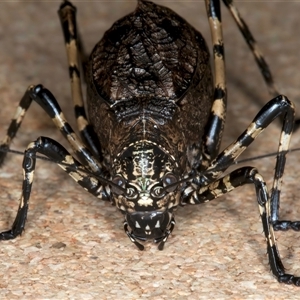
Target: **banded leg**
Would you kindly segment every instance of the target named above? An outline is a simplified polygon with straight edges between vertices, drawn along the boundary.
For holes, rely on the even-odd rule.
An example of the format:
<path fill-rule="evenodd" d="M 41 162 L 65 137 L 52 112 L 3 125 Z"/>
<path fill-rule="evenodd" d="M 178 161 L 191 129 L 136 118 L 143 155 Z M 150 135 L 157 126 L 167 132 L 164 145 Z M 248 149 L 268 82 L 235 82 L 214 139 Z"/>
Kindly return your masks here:
<path fill-rule="evenodd" d="M 247 25 L 242 18 L 239 13 L 232 0 L 223 0 L 224 3 L 229 10 L 242 34 L 250 49 L 261 72 L 262 75 L 268 87 L 270 93 L 274 98 L 280 94 L 277 89 L 274 82 L 273 77 L 270 70 L 268 65 L 265 60 L 256 42 Z"/>
<path fill-rule="evenodd" d="M 264 58 L 262 53 L 257 44 L 254 38 L 247 25 L 242 18 L 239 13 L 232 0 L 223 0 L 224 3 L 229 10 L 241 32 L 252 53 L 256 62 L 265 81 L 267 85 L 270 94 L 274 97 L 278 96 L 280 94 L 274 82 L 272 74 L 268 65 Z M 295 122 L 294 131 L 298 130 L 300 126 L 300 119 L 296 119 Z"/>
<path fill-rule="evenodd" d="M 208 202 L 213 200 L 229 192 L 238 187 L 248 183 L 253 183 L 249 180 L 251 172 L 256 169 L 252 167 L 243 167 L 233 171 L 229 174 L 223 177 L 204 186 L 200 186 L 197 188 L 194 186 L 189 185 L 183 190 L 181 199 L 182 199 L 181 205 L 192 204 L 200 204 Z"/>
<path fill-rule="evenodd" d="M 23 165 L 23 172 L 24 176 L 22 189 L 22 193 L 19 204 L 17 215 L 11 229 L 0 233 L 0 240 L 6 240 L 13 239 L 19 235 L 21 235 L 24 229 L 27 216 L 29 201 L 33 180 L 36 161 L 36 153 L 40 153 L 57 162 L 60 167 L 64 170 L 79 184 L 86 190 L 97 197 L 103 200 L 109 200 L 109 196 L 98 179 L 85 173 L 85 168 L 68 153 L 65 148 L 55 141 L 49 138 L 43 137 L 39 137 L 36 141 L 29 144 L 24 154 Z"/>
<path fill-rule="evenodd" d="M 66 120 L 55 98 L 50 91 L 46 89 L 41 85 L 35 86 L 30 86 L 25 93 L 21 100 L 15 116 L 11 123 L 7 132 L 7 135 L 3 142 L 0 146 L 2 148 L 8 148 L 11 141 L 15 135 L 20 126 L 25 114 L 33 100 L 39 104 L 51 118 L 55 124 L 59 129 L 64 136 L 68 141 L 75 152 L 78 156 L 81 162 L 90 170 L 99 175 L 103 175 L 103 169 L 101 163 L 96 160 L 85 146 L 76 135 L 69 124 Z M 2 151 L 0 154 L 0 162 L 4 159 L 5 153 L 4 155 Z"/>
<path fill-rule="evenodd" d="M 58 12 L 62 26 L 66 47 L 69 66 L 69 73 L 71 85 L 71 89 L 78 129 L 79 129 L 82 139 L 96 157 L 101 161 L 102 159 L 101 146 L 92 126 L 88 123 L 86 113 L 84 107 L 81 83 L 79 60 L 87 56 L 83 52 L 83 46 L 80 39 L 78 37 L 76 22 L 76 8 L 68 1 L 63 1 Z"/>
<path fill-rule="evenodd" d="M 203 157 L 202 166 L 208 167 L 210 163 L 218 154 L 223 132 L 226 115 L 227 95 L 225 73 L 225 69 L 224 48 L 221 21 L 221 13 L 219 0 L 206 0 L 206 6 L 212 38 L 213 46 L 213 53 L 215 74 L 214 91 L 214 100 L 206 128 L 206 135 L 203 142 Z"/>
<path fill-rule="evenodd" d="M 285 96 L 278 96 L 267 103 L 260 111 L 245 131 L 239 136 L 237 140 L 220 153 L 217 158 L 213 161 L 210 167 L 205 171 L 205 175 L 209 182 L 214 180 L 232 164 L 239 156 L 255 139 L 266 128 L 278 117 L 283 116 L 284 118 L 284 122 L 282 127 L 282 131 L 279 142 L 279 146 L 275 171 L 275 179 L 280 181 L 284 169 L 285 161 L 285 157 L 288 150 L 290 140 L 293 128 L 294 120 L 294 114 L 295 112 L 293 103 L 288 100 Z M 280 187 L 277 184 L 272 187 Z"/>
<path fill-rule="evenodd" d="M 274 227 L 271 220 L 271 208 L 273 197 L 268 198 L 268 193 L 266 185 L 261 175 L 255 172 L 252 179 L 256 189 L 257 199 L 258 201 L 263 228 L 267 244 L 267 251 L 269 259 L 270 266 L 273 274 L 279 282 L 287 284 L 293 284 L 300 287 L 300 277 L 297 277 L 291 274 L 285 273 L 284 265 L 281 260 L 274 232 Z"/>
<path fill-rule="evenodd" d="M 10 148 L 9 147 L 18 130 L 29 107 L 32 101 L 32 99 L 30 95 L 30 88 L 32 87 L 29 87 L 24 94 L 21 100 L 14 116 L 7 131 L 7 133 L 0 145 L 0 147 L 3 151 L 0 152 L 0 166 L 1 166 L 6 156 L 7 152 L 4 151 Z"/>
<path fill-rule="evenodd" d="M 277 156 L 271 197 L 271 213 L 270 211 L 271 220 L 276 230 L 283 230 L 292 229 L 297 231 L 300 230 L 300 222 L 298 221 L 293 222 L 284 220 L 279 222 L 280 192 L 287 154 L 294 123 L 294 106 L 285 96 L 278 96 L 266 104 L 261 110 L 247 129 L 234 143 L 229 146 L 222 152 L 219 155 L 207 170 L 204 175 L 208 183 L 214 180 L 232 164 L 237 158 L 254 140 L 275 118 L 283 116 L 283 125 L 279 143 L 278 153 Z"/>
<path fill-rule="evenodd" d="M 254 184 L 256 191 L 258 204 L 264 232 L 267 244 L 267 251 L 272 272 L 279 282 L 300 286 L 300 277 L 296 277 L 293 275 L 285 273 L 285 269 L 280 257 L 277 245 L 272 222 L 270 221 L 271 217 L 271 211 L 270 206 L 272 202 L 272 198 L 269 198 L 266 184 L 262 177 L 255 168 L 249 167 L 244 167 L 234 171 L 222 178 L 203 187 L 200 187 L 199 190 L 195 191 L 191 195 L 191 186 L 186 187 L 188 188 L 182 193 L 186 195 L 190 194 L 190 197 L 184 199 L 182 204 L 198 204 L 210 201 L 227 193 L 240 186 L 247 184 Z"/>

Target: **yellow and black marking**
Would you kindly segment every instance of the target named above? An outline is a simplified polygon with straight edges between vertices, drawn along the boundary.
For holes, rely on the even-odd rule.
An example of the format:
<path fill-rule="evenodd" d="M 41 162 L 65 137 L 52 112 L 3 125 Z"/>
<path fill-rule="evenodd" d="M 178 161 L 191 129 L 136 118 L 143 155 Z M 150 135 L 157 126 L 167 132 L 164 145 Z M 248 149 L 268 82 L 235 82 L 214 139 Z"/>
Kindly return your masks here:
<path fill-rule="evenodd" d="M 279 250 L 278 248 L 274 231 L 274 225 L 271 220 L 272 210 L 271 206 L 272 204 L 272 196 L 270 197 L 268 193 L 266 184 L 261 175 L 260 175 L 254 168 L 251 175 L 251 179 L 255 185 L 259 207 L 260 214 L 263 226 L 265 237 L 267 244 L 267 251 L 269 259 L 270 267 L 273 274 L 279 282 L 282 282 L 288 284 L 300 285 L 300 278 L 293 275 L 285 272 L 285 269 L 280 257 Z M 298 224 L 298 231 L 299 229 L 299 221 Z"/>
<path fill-rule="evenodd" d="M 32 101 L 32 99 L 30 96 L 30 92 L 32 88 L 32 86 L 30 86 L 26 91 L 23 96 L 19 104 L 15 114 L 10 124 L 5 137 L 2 141 L 0 145 L 0 148 L 4 150 L 9 148 L 10 145 L 17 132 L 30 105 Z M 3 162 L 6 156 L 6 152 L 2 151 L 0 154 L 0 167 Z"/>
<path fill-rule="evenodd" d="M 247 25 L 242 18 L 239 13 L 232 0 L 223 0 L 224 4 L 227 6 L 233 17 L 242 34 L 250 49 L 260 70 L 263 77 L 269 89 L 270 94 L 274 97 L 278 96 L 280 93 L 278 92 L 274 82 L 272 74 L 269 67 L 262 54 L 254 38 Z"/>
<path fill-rule="evenodd" d="M 63 135 L 68 141 L 75 152 L 78 156 L 80 160 L 88 169 L 92 171 L 96 174 L 101 175 L 103 171 L 101 163 L 94 157 L 90 151 L 81 141 L 77 136 L 69 124 L 66 120 L 62 112 L 58 103 L 52 93 L 41 85 L 38 85 L 30 88 L 30 97 L 41 106 L 50 117 Z"/>
<path fill-rule="evenodd" d="M 285 116 L 282 132 L 279 142 L 279 149 L 280 153 L 277 157 L 277 170 L 275 174 L 275 180 L 279 179 L 279 169 L 284 169 L 284 163 L 285 157 L 289 143 L 293 128 L 294 120 L 294 105 L 284 96 L 278 96 L 267 103 L 260 111 L 246 130 L 239 136 L 237 140 L 220 153 L 216 159 L 210 165 L 206 172 L 206 176 L 212 180 L 215 179 L 235 161 L 238 157 L 255 139 L 274 119 L 280 116 Z"/>
<path fill-rule="evenodd" d="M 279 254 L 274 233 L 274 230 L 285 230 L 292 229 L 296 231 L 300 231 L 300 221 L 279 221 L 279 212 L 280 192 L 283 174 L 290 140 L 293 129 L 295 109 L 293 104 L 284 96 L 278 96 L 267 103 L 257 115 L 249 126 L 240 136 L 237 140 L 220 153 L 207 169 L 191 182 L 194 182 L 182 192 L 182 204 L 198 204 L 210 201 L 231 191 L 237 187 L 247 184 L 254 184 L 256 189 L 258 203 L 266 239 L 270 265 L 273 273 L 280 282 L 291 284 L 300 285 L 300 278 L 289 274 L 285 273 Z M 255 168 L 249 167 L 245 167 L 235 170 L 225 177 L 218 179 L 223 173 L 269 124 L 273 122 L 278 117 L 285 117 L 279 142 L 278 154 L 276 160 L 275 172 L 271 194 L 268 194 L 266 185 L 262 177 Z"/>
<path fill-rule="evenodd" d="M 203 150 L 202 149 L 203 159 L 202 165 L 207 166 L 217 155 L 219 150 L 226 117 L 227 97 L 225 70 L 224 47 L 221 20 L 221 13 L 219 1 L 211 0 L 206 0 L 206 6 L 211 32 L 213 47 L 213 54 L 215 74 L 214 85 L 214 99 L 207 125 L 207 131 L 204 139 Z"/>
<path fill-rule="evenodd" d="M 99 198 L 109 201 L 110 197 L 103 188 L 103 183 L 98 177 L 94 176 L 82 165 L 78 161 L 72 157 L 64 147 L 54 140 L 46 137 L 39 137 L 36 141 L 29 144 L 24 154 L 23 165 L 23 173 L 24 175 L 22 189 L 22 194 L 19 202 L 19 206 L 16 218 L 11 229 L 0 234 L 0 240 L 12 239 L 21 234 L 24 230 L 27 214 L 29 201 L 34 175 L 36 160 L 36 153 L 40 153 L 52 159 L 81 186 L 90 193 Z"/>
<path fill-rule="evenodd" d="M 77 119 L 77 125 L 83 140 L 95 156 L 102 162 L 102 158 L 101 147 L 93 128 L 88 122 L 84 106 L 81 82 L 80 69 L 79 63 L 80 59 L 86 55 L 82 53 L 82 45 L 78 37 L 76 22 L 76 8 L 68 1 L 64 1 L 58 12 L 62 26 L 66 45 L 67 56 L 69 65 L 69 73 L 71 85 L 71 89 L 74 106 L 76 121 Z"/>

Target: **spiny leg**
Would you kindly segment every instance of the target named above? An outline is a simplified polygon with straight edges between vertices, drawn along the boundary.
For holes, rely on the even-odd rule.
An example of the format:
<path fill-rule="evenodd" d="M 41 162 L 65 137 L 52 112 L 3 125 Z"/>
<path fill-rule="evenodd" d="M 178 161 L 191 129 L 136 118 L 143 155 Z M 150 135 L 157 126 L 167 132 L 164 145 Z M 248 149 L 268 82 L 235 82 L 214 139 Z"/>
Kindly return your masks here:
<path fill-rule="evenodd" d="M 79 64 L 80 58 L 85 58 L 86 56 L 83 52 L 83 46 L 81 41 L 78 37 L 76 22 L 76 8 L 68 1 L 63 1 L 58 12 L 63 30 L 66 47 L 69 66 L 69 73 L 71 85 L 71 89 L 77 123 L 82 139 L 96 157 L 101 161 L 102 157 L 101 149 L 99 141 L 94 131 L 92 126 L 88 123 L 86 113 L 84 107 L 81 84 L 80 69 Z"/>
<path fill-rule="evenodd" d="M 300 285 L 300 277 L 296 277 L 293 275 L 285 273 L 284 265 L 281 260 L 277 245 L 272 222 L 270 222 L 271 214 L 270 206 L 273 198 L 269 198 L 266 184 L 262 177 L 254 167 L 243 167 L 242 168 L 235 170 L 226 176 L 211 183 L 206 186 L 200 187 L 197 191 L 193 191 L 191 186 L 188 186 L 182 194 L 191 196 L 183 198 L 183 205 L 188 204 L 198 204 L 210 201 L 227 193 L 240 186 L 247 184 L 254 184 L 256 191 L 258 204 L 264 232 L 267 244 L 267 251 L 272 272 L 279 282 L 282 282 L 288 284 Z"/>
<path fill-rule="evenodd" d="M 55 141 L 49 138 L 43 137 L 39 137 L 36 141 L 29 144 L 24 154 L 23 165 L 23 172 L 24 176 L 22 189 L 22 193 L 19 204 L 17 215 L 11 229 L 0 233 L 0 240 L 7 240 L 15 238 L 23 232 L 27 216 L 29 200 L 32 186 L 36 161 L 36 153 L 40 153 L 57 162 L 59 166 L 63 169 L 79 184 L 86 190 L 97 197 L 103 200 L 109 200 L 109 196 L 98 179 L 90 175 L 86 175 L 84 166 L 83 166 L 70 155 L 65 148 Z"/>
<path fill-rule="evenodd" d="M 202 166 L 207 167 L 210 163 L 218 154 L 223 132 L 226 115 L 227 97 L 225 69 L 224 47 L 221 20 L 220 0 L 206 0 L 206 8 L 212 37 L 213 47 L 213 53 L 215 74 L 214 83 L 214 100 L 208 121 L 206 127 L 206 135 L 203 142 L 202 155 L 203 153 Z"/>

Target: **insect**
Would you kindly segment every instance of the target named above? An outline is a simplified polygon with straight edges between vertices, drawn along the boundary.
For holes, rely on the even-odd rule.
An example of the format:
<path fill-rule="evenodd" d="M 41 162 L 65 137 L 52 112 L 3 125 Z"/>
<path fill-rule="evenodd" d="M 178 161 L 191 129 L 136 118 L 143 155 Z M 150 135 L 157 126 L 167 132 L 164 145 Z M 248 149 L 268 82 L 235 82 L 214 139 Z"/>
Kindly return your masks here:
<path fill-rule="evenodd" d="M 158 244 L 158 248 L 162 250 L 175 225 L 174 214 L 178 206 L 208 202 L 244 184 L 254 184 L 268 250 L 269 262 L 274 276 L 281 282 L 300 286 L 300 278 L 286 273 L 277 248 L 274 230 L 300 230 L 300 221 L 279 221 L 280 188 L 291 135 L 294 123 L 294 106 L 288 99 L 277 92 L 268 66 L 260 53 L 250 32 L 231 0 L 224 0 L 251 49 L 271 92 L 275 97 L 263 107 L 245 131 L 230 145 L 219 153 L 226 112 L 226 92 L 223 42 L 219 0 L 206 0 L 207 13 L 212 33 L 215 75 L 213 79 L 209 58 L 209 50 L 201 34 L 174 12 L 169 9 L 147 1 L 139 0 L 135 11 L 115 23 L 95 46 L 86 64 L 87 102 L 88 119 L 84 106 L 81 85 L 80 57 L 85 57 L 81 41 L 77 34 L 75 8 L 68 0 L 60 5 L 59 13 L 66 44 L 72 93 L 76 117 L 81 139 L 72 130 L 52 93 L 41 85 L 30 86 L 26 91 L 1 145 L 0 163 L 2 163 L 13 139 L 32 101 L 37 102 L 47 113 L 70 144 L 75 153 L 76 159 L 59 143 L 47 137 L 40 137 L 29 144 L 25 152 L 23 163 L 24 180 L 17 215 L 11 229 L 0 233 L 0 240 L 14 239 L 24 231 L 37 154 L 42 154 L 53 160 L 86 190 L 98 198 L 113 203 L 124 216 L 124 229 L 129 238 L 141 250 L 145 249 L 141 242 L 151 240 Z M 283 126 L 280 138 L 272 191 L 268 192 L 264 179 L 254 167 L 242 167 L 224 176 L 225 171 L 270 123 L 278 117 L 283 117 Z"/>

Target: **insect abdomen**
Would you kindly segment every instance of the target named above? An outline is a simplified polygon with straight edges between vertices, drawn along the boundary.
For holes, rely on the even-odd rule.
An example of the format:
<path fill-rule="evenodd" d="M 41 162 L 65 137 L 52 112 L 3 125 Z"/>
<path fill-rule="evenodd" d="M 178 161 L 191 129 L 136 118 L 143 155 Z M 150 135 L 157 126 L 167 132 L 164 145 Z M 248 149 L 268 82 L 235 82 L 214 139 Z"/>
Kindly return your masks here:
<path fill-rule="evenodd" d="M 139 1 L 135 11 L 115 23 L 105 34 L 103 38 L 95 47 L 90 57 L 89 68 L 88 104 L 90 120 L 95 128 L 100 128 L 97 133 L 103 148 L 110 148 L 109 152 L 114 156 L 127 144 L 131 142 L 132 138 L 153 140 L 179 158 L 186 153 L 187 148 L 195 143 L 201 143 L 205 125 L 211 108 L 213 88 L 208 49 L 202 35 L 184 20 L 170 9 L 149 2 Z M 108 133 L 104 128 L 113 128 Z"/>

